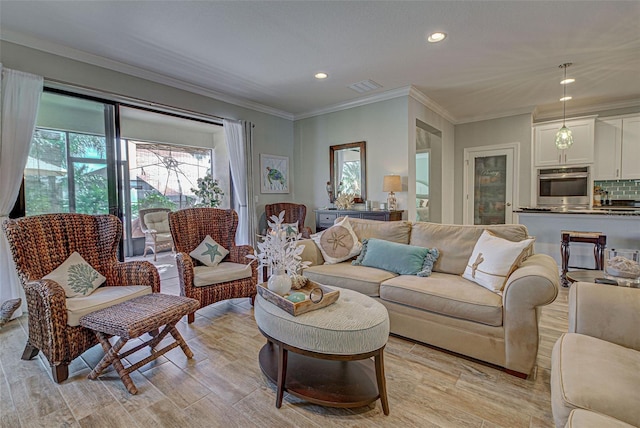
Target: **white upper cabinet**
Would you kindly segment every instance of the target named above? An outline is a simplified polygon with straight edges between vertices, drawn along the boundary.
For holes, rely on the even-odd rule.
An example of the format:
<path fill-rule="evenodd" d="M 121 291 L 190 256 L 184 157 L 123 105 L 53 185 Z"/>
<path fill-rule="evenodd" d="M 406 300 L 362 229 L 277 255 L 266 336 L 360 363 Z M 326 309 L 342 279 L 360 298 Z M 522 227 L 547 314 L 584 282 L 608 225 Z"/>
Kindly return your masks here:
<path fill-rule="evenodd" d="M 640 179 L 640 115 L 630 117 L 597 120 L 595 128 L 595 161 L 593 171 L 593 180 L 632 179 Z"/>
<path fill-rule="evenodd" d="M 594 162 L 594 129 L 595 117 L 593 118 L 566 120 L 566 126 L 572 131 L 574 144 L 569 148 L 565 150 L 558 150 L 555 145 L 555 138 L 557 131 L 562 127 L 562 121 L 549 122 L 540 124 L 534 126 L 534 144 L 535 166 L 539 167 L 552 166 L 579 165 L 590 164 Z"/>
<path fill-rule="evenodd" d="M 622 125 L 622 139 L 621 162 L 621 179 L 640 179 L 640 116 L 635 117 L 623 118 Z"/>

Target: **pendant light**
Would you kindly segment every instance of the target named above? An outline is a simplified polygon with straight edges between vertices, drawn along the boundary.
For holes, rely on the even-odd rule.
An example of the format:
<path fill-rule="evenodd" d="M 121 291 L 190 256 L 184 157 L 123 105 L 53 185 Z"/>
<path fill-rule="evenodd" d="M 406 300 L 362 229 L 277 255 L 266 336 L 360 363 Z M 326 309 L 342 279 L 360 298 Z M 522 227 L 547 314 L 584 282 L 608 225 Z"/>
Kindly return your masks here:
<path fill-rule="evenodd" d="M 572 131 L 568 128 L 567 128 L 565 123 L 566 117 L 566 87 L 567 83 L 566 72 L 567 67 L 571 66 L 573 63 L 566 63 L 559 66 L 559 67 L 564 69 L 564 78 L 562 82 L 563 86 L 563 124 L 556 134 L 555 143 L 557 149 L 562 150 L 570 148 L 573 143 Z"/>

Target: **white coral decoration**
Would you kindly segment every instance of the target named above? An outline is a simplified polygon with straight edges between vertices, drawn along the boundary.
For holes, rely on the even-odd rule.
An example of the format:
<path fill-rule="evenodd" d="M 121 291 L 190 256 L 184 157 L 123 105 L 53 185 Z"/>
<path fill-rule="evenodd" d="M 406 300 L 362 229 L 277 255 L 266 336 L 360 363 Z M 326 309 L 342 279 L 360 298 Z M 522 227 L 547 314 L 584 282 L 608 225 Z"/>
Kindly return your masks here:
<path fill-rule="evenodd" d="M 342 193 L 335 199 L 335 204 L 338 209 L 350 209 L 354 202 L 355 195 L 351 193 Z"/>
<path fill-rule="evenodd" d="M 268 222 L 269 230 L 265 236 L 261 236 L 262 242 L 257 242 L 258 254 L 246 256 L 252 259 L 258 260 L 261 266 L 266 266 L 271 268 L 272 272 L 283 269 L 290 275 L 294 275 L 301 269 L 308 267 L 312 263 L 308 261 L 302 261 L 301 254 L 304 250 L 304 246 L 298 246 L 297 241 L 302 237 L 301 233 L 294 237 L 287 237 L 286 228 L 283 226 L 285 211 L 283 211 L 277 216 L 272 216 Z"/>

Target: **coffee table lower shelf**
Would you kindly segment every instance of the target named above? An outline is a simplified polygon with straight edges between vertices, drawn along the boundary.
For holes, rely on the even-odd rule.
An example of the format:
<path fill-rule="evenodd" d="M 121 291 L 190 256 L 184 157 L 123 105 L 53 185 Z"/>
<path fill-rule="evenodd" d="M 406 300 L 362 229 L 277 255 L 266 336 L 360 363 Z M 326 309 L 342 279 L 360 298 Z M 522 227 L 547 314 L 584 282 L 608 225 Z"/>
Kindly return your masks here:
<path fill-rule="evenodd" d="M 310 353 L 314 357 L 293 352 L 288 352 L 285 348 L 286 372 L 282 391 L 286 391 L 295 396 L 313 403 L 330 407 L 349 408 L 365 406 L 381 398 L 379 392 L 374 361 L 369 358 L 358 360 L 345 361 L 345 359 L 338 360 L 320 359 L 324 357 L 332 357 L 324 354 Z M 278 372 L 279 348 L 280 344 L 269 341 L 262 348 L 259 353 L 259 362 L 261 369 L 265 376 L 278 386 Z M 385 414 L 389 414 L 385 391 L 384 400 Z"/>

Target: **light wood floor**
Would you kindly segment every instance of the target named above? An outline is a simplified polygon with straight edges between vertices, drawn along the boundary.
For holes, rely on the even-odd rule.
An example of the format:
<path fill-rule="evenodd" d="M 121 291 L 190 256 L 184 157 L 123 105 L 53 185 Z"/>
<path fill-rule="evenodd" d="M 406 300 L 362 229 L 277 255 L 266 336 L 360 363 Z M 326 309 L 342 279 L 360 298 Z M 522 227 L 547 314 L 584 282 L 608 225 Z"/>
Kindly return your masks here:
<path fill-rule="evenodd" d="M 100 346 L 93 348 L 71 363 L 69 380 L 57 385 L 50 379 L 48 363 L 39 357 L 27 362 L 20 359 L 27 336 L 26 316 L 7 323 L 0 332 L 0 427 L 7 427 L 261 427 L 320 427 L 335 426 L 358 427 L 552 427 L 549 386 L 551 349 L 555 341 L 567 328 L 567 291 L 563 289 L 554 303 L 544 308 L 541 323 L 541 339 L 537 370 L 533 379 L 521 380 L 491 367 L 391 336 L 385 351 L 385 365 L 390 411 L 390 416 L 384 416 L 379 402 L 357 409 L 339 409 L 316 406 L 286 395 L 281 409 L 275 409 L 275 388 L 261 373 L 257 360 L 258 352 L 265 342 L 256 326 L 248 299 L 223 302 L 198 310 L 194 324 L 187 325 L 185 317 L 177 326 L 196 356 L 189 361 L 178 347 L 131 375 L 140 392 L 136 396 L 129 395 L 115 372 L 111 370 L 96 381 L 87 380 L 86 376 L 103 355 Z M 161 272 L 163 292 L 178 294 L 176 273 L 170 253 L 161 253 L 156 264 Z"/>

